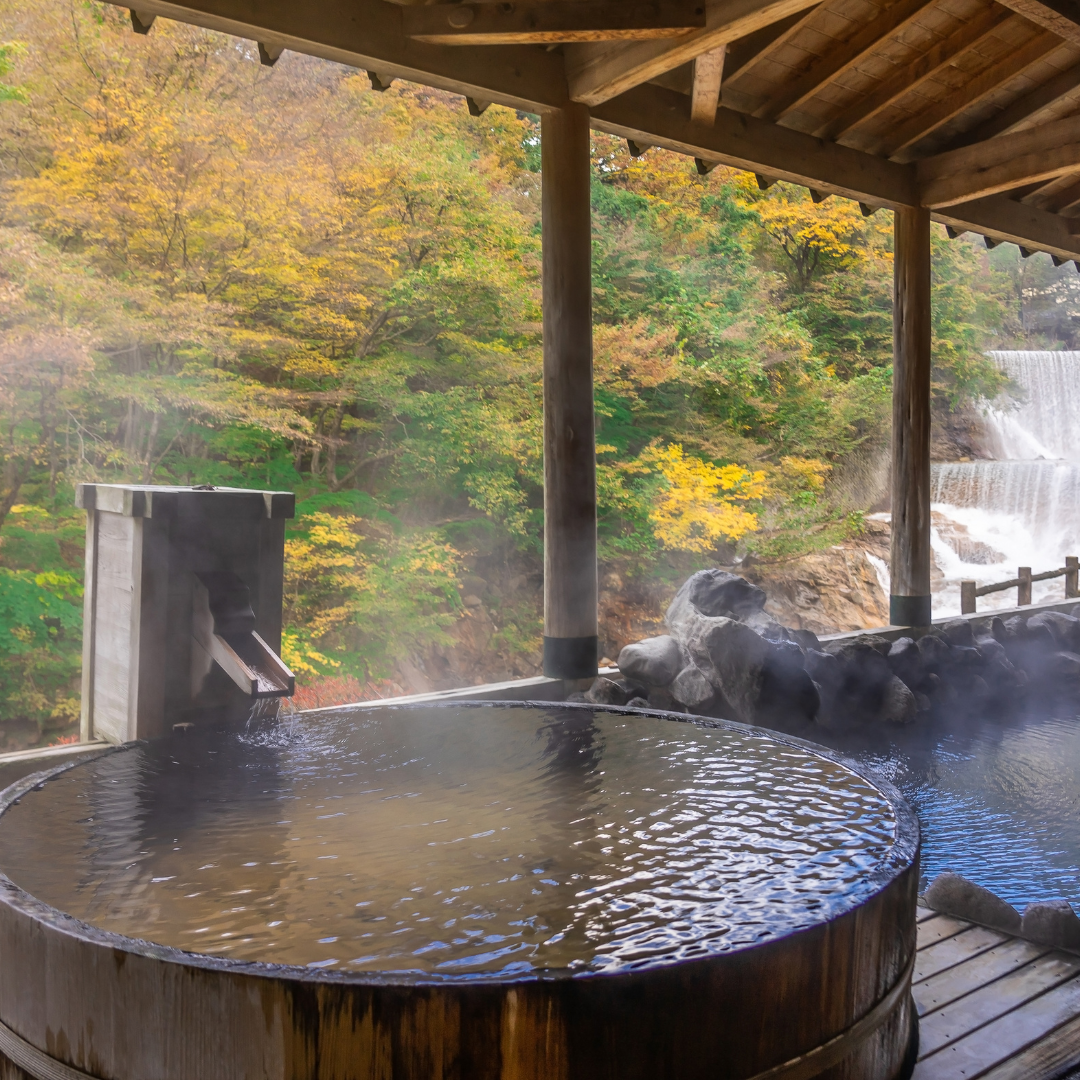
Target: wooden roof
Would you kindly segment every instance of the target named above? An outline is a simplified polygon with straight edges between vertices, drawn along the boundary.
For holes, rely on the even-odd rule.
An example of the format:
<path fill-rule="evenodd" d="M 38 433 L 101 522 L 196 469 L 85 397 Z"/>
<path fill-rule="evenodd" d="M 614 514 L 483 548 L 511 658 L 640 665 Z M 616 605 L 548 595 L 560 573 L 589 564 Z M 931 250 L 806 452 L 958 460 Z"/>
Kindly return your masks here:
<path fill-rule="evenodd" d="M 1066 259 L 1080 259 L 1080 3 L 1074 0 L 826 0 L 541 0 L 404 6 L 383 0 L 141 0 L 132 22 L 143 29 L 157 16 L 178 19 L 257 40 L 265 63 L 287 48 L 367 69 L 379 85 L 398 77 L 463 93 L 476 111 L 492 101 L 539 113 L 576 101 L 589 105 L 593 126 L 645 146 L 655 145 L 857 200 L 867 207 L 929 205 L 936 221 Z"/>

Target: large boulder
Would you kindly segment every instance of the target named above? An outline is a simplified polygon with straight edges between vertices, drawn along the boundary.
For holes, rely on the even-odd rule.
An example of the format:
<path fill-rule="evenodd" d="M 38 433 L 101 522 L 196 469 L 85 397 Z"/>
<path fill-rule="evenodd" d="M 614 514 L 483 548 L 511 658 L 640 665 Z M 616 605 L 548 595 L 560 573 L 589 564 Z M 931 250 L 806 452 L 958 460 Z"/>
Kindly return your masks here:
<path fill-rule="evenodd" d="M 665 635 L 642 640 L 624 647 L 619 654 L 617 663 L 621 673 L 628 678 L 650 687 L 661 687 L 669 685 L 686 663 L 686 654 L 673 636 Z"/>
<path fill-rule="evenodd" d="M 699 616 L 688 627 L 683 642 L 695 664 L 726 700 L 731 710 L 733 719 L 747 723 L 754 723 L 769 644 L 750 628 L 735 620 L 722 617 Z"/>
<path fill-rule="evenodd" d="M 665 616 L 668 627 L 674 635 L 685 640 L 681 627 L 696 616 L 722 616 L 740 619 L 748 618 L 761 611 L 767 598 L 763 590 L 737 575 L 713 568 L 696 572 L 681 587 L 669 606 Z"/>
<path fill-rule="evenodd" d="M 712 684 L 697 666 L 691 663 L 678 673 L 669 688 L 672 698 L 691 712 L 700 711 L 708 706 L 716 696 L 716 691 Z"/>

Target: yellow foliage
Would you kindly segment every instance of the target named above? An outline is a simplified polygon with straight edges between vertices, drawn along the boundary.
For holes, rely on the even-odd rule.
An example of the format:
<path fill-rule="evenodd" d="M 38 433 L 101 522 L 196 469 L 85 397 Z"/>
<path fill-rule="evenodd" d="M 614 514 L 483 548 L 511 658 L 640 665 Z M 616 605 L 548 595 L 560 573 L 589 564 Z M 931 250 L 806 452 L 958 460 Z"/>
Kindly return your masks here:
<path fill-rule="evenodd" d="M 281 658 L 294 673 L 315 676 L 322 675 L 326 667 L 335 668 L 340 667 L 340 663 L 315 650 L 306 642 L 302 640 L 297 632 L 287 629 L 282 632 L 281 647 Z"/>
<path fill-rule="evenodd" d="M 824 488 L 827 475 L 831 470 L 832 466 L 817 459 L 806 459 L 789 456 L 780 459 L 783 473 L 798 484 L 802 489 L 815 493 L 820 493 Z"/>
<path fill-rule="evenodd" d="M 662 486 L 649 515 L 658 540 L 667 549 L 703 553 L 713 550 L 722 540 L 737 540 L 758 528 L 758 516 L 737 503 L 762 499 L 767 494 L 764 473 L 760 471 L 750 472 L 738 465 L 717 466 L 709 462 L 686 456 L 680 443 L 664 447 L 651 445 L 639 457 L 640 466 L 646 471 L 657 472 L 662 479 Z"/>

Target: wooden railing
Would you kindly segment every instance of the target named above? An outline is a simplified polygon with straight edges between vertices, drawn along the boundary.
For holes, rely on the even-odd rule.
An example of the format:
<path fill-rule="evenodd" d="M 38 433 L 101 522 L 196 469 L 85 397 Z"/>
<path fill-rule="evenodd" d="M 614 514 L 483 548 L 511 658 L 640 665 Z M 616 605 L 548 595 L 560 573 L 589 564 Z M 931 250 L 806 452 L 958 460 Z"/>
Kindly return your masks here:
<path fill-rule="evenodd" d="M 976 612 L 976 601 L 978 597 L 1017 587 L 1017 606 L 1031 605 L 1032 599 L 1032 583 L 1061 577 L 1065 577 L 1065 598 L 1080 598 L 1080 563 L 1074 555 L 1065 558 L 1065 567 L 1032 575 L 1031 567 L 1018 567 L 1018 577 L 1002 582 L 980 586 L 973 580 L 961 580 L 961 613 L 966 614 Z"/>

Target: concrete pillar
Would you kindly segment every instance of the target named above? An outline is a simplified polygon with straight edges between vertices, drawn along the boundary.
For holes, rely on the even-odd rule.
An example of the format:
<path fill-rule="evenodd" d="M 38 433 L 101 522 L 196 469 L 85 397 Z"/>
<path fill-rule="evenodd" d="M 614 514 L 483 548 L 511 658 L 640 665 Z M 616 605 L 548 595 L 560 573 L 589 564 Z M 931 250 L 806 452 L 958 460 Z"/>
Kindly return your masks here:
<path fill-rule="evenodd" d="M 931 385 L 931 308 L 930 213 L 924 208 L 902 208 L 894 212 L 894 363 L 891 498 L 892 510 L 890 623 L 911 627 L 928 625 L 931 617 L 930 474 Z"/>
<path fill-rule="evenodd" d="M 542 165 L 545 536 L 544 541 L 544 673 L 550 677 L 578 680 L 597 673 L 596 478 L 592 367 L 590 148 L 589 112 L 585 106 L 574 104 L 541 117 Z"/>

